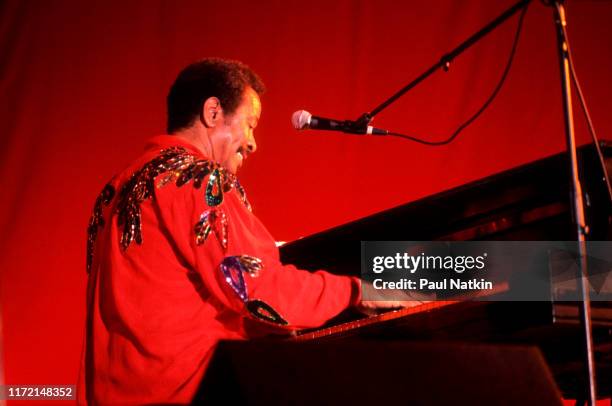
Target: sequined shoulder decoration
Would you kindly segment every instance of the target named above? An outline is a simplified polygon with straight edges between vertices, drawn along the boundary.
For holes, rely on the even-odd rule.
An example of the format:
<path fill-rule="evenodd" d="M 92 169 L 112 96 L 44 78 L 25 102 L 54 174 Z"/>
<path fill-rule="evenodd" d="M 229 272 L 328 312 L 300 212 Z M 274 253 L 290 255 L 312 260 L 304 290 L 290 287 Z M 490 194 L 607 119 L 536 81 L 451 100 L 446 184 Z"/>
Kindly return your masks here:
<path fill-rule="evenodd" d="M 91 215 L 87 231 L 88 235 L 86 258 L 86 265 L 87 273 L 90 272 L 93 260 L 93 254 L 95 243 L 97 237 L 98 229 L 103 227 L 105 223 L 103 216 L 103 208 L 109 205 L 115 195 L 115 189 L 109 182 L 103 189 L 96 199 L 92 215 Z"/>
<path fill-rule="evenodd" d="M 153 196 L 155 187 L 160 188 L 172 182 L 179 188 L 191 182 L 197 190 L 202 186 L 207 176 L 205 200 L 209 207 L 200 217 L 194 228 L 196 243 L 201 245 L 213 231 L 218 238 L 223 248 L 227 249 L 227 219 L 220 206 L 223 201 L 223 195 L 233 188 L 241 188 L 235 176 L 214 162 L 197 158 L 182 147 L 172 147 L 161 151 L 160 155 L 148 162 L 131 176 L 129 180 L 121 187 L 117 206 L 118 222 L 122 228 L 121 245 L 125 251 L 134 240 L 138 244 L 142 244 L 141 203 Z M 244 192 L 239 190 L 243 203 L 249 207 Z"/>

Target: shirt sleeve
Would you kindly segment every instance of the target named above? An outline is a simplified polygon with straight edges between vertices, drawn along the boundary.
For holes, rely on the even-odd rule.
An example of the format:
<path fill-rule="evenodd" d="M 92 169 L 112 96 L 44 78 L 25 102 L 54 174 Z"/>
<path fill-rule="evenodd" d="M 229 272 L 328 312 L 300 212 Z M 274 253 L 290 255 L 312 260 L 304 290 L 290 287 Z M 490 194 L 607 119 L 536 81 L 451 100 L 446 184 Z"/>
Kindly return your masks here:
<path fill-rule="evenodd" d="M 333 275 L 324 271 L 308 272 L 280 262 L 278 250 L 272 237 L 263 225 L 251 212 L 243 194 L 234 189 L 221 194 L 222 198 L 211 199 L 204 185 L 199 189 L 189 185 L 177 186 L 171 183 L 156 191 L 156 198 L 162 227 L 167 230 L 169 238 L 193 271 L 196 277 L 200 279 L 207 298 L 250 319 L 287 330 L 319 326 L 345 309 L 359 302 L 361 293 L 359 278 Z"/>

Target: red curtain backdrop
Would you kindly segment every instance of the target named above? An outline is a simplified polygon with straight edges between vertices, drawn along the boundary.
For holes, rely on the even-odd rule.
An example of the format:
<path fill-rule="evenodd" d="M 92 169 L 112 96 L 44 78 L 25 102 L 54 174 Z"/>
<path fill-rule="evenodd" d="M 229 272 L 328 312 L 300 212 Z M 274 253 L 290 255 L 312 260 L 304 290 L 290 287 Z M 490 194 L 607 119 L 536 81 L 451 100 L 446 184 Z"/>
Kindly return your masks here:
<path fill-rule="evenodd" d="M 527 15 L 513 67 L 501 92 L 490 108 L 452 144 L 436 149 L 393 138 L 352 136 L 322 132 L 296 132 L 290 125 L 291 112 L 300 109 L 335 118 L 354 118 L 373 107 L 434 63 L 438 58 L 512 4 L 513 0 L 359 1 L 160 1 L 40 1 L 6 0 L 0 5 L 0 135 L 0 231 L 0 301 L 2 310 L 5 381 L 9 383 L 75 383 L 82 343 L 85 312 L 85 232 L 94 199 L 107 180 L 138 154 L 147 138 L 165 131 L 165 94 L 181 67 L 206 55 L 243 60 L 259 73 L 270 89 L 263 98 L 263 117 L 256 132 L 259 149 L 242 170 L 241 179 L 260 218 L 279 240 L 290 240 L 504 170 L 561 151 L 565 146 L 561 115 L 559 74 L 551 9 L 534 0 Z M 517 21 L 515 17 L 453 63 L 448 73 L 440 71 L 376 118 L 375 125 L 434 140 L 444 138 L 483 103 L 498 81 L 508 56 Z M 576 66 L 600 137 L 611 139 L 612 1 L 569 0 L 568 19 Z M 589 140 L 576 104 L 578 137 L 581 144 Z"/>

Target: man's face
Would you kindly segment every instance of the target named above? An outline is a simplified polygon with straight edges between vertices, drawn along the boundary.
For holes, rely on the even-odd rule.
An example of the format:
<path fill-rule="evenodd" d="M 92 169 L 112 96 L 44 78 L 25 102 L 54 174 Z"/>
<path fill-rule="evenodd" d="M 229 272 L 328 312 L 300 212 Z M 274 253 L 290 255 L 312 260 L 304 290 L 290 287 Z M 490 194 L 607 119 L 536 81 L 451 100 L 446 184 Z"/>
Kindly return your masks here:
<path fill-rule="evenodd" d="M 247 87 L 244 93 L 242 102 L 231 116 L 225 116 L 215 130 L 213 140 L 215 155 L 215 159 L 231 172 L 235 174 L 249 154 L 253 153 L 257 148 L 254 135 L 254 130 L 258 123 L 261 113 L 261 103 L 258 95 L 252 88 Z"/>

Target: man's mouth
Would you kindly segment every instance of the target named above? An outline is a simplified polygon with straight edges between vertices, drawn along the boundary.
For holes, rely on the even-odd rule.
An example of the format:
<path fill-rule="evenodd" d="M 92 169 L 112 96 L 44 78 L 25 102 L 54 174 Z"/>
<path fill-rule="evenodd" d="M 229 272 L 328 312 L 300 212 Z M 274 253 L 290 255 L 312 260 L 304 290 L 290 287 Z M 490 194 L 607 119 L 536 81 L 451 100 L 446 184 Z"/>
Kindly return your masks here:
<path fill-rule="evenodd" d="M 237 155 L 240 159 L 241 163 L 245 161 L 247 157 L 247 154 L 245 154 L 243 149 L 241 148 L 239 148 L 236 152 Z"/>

